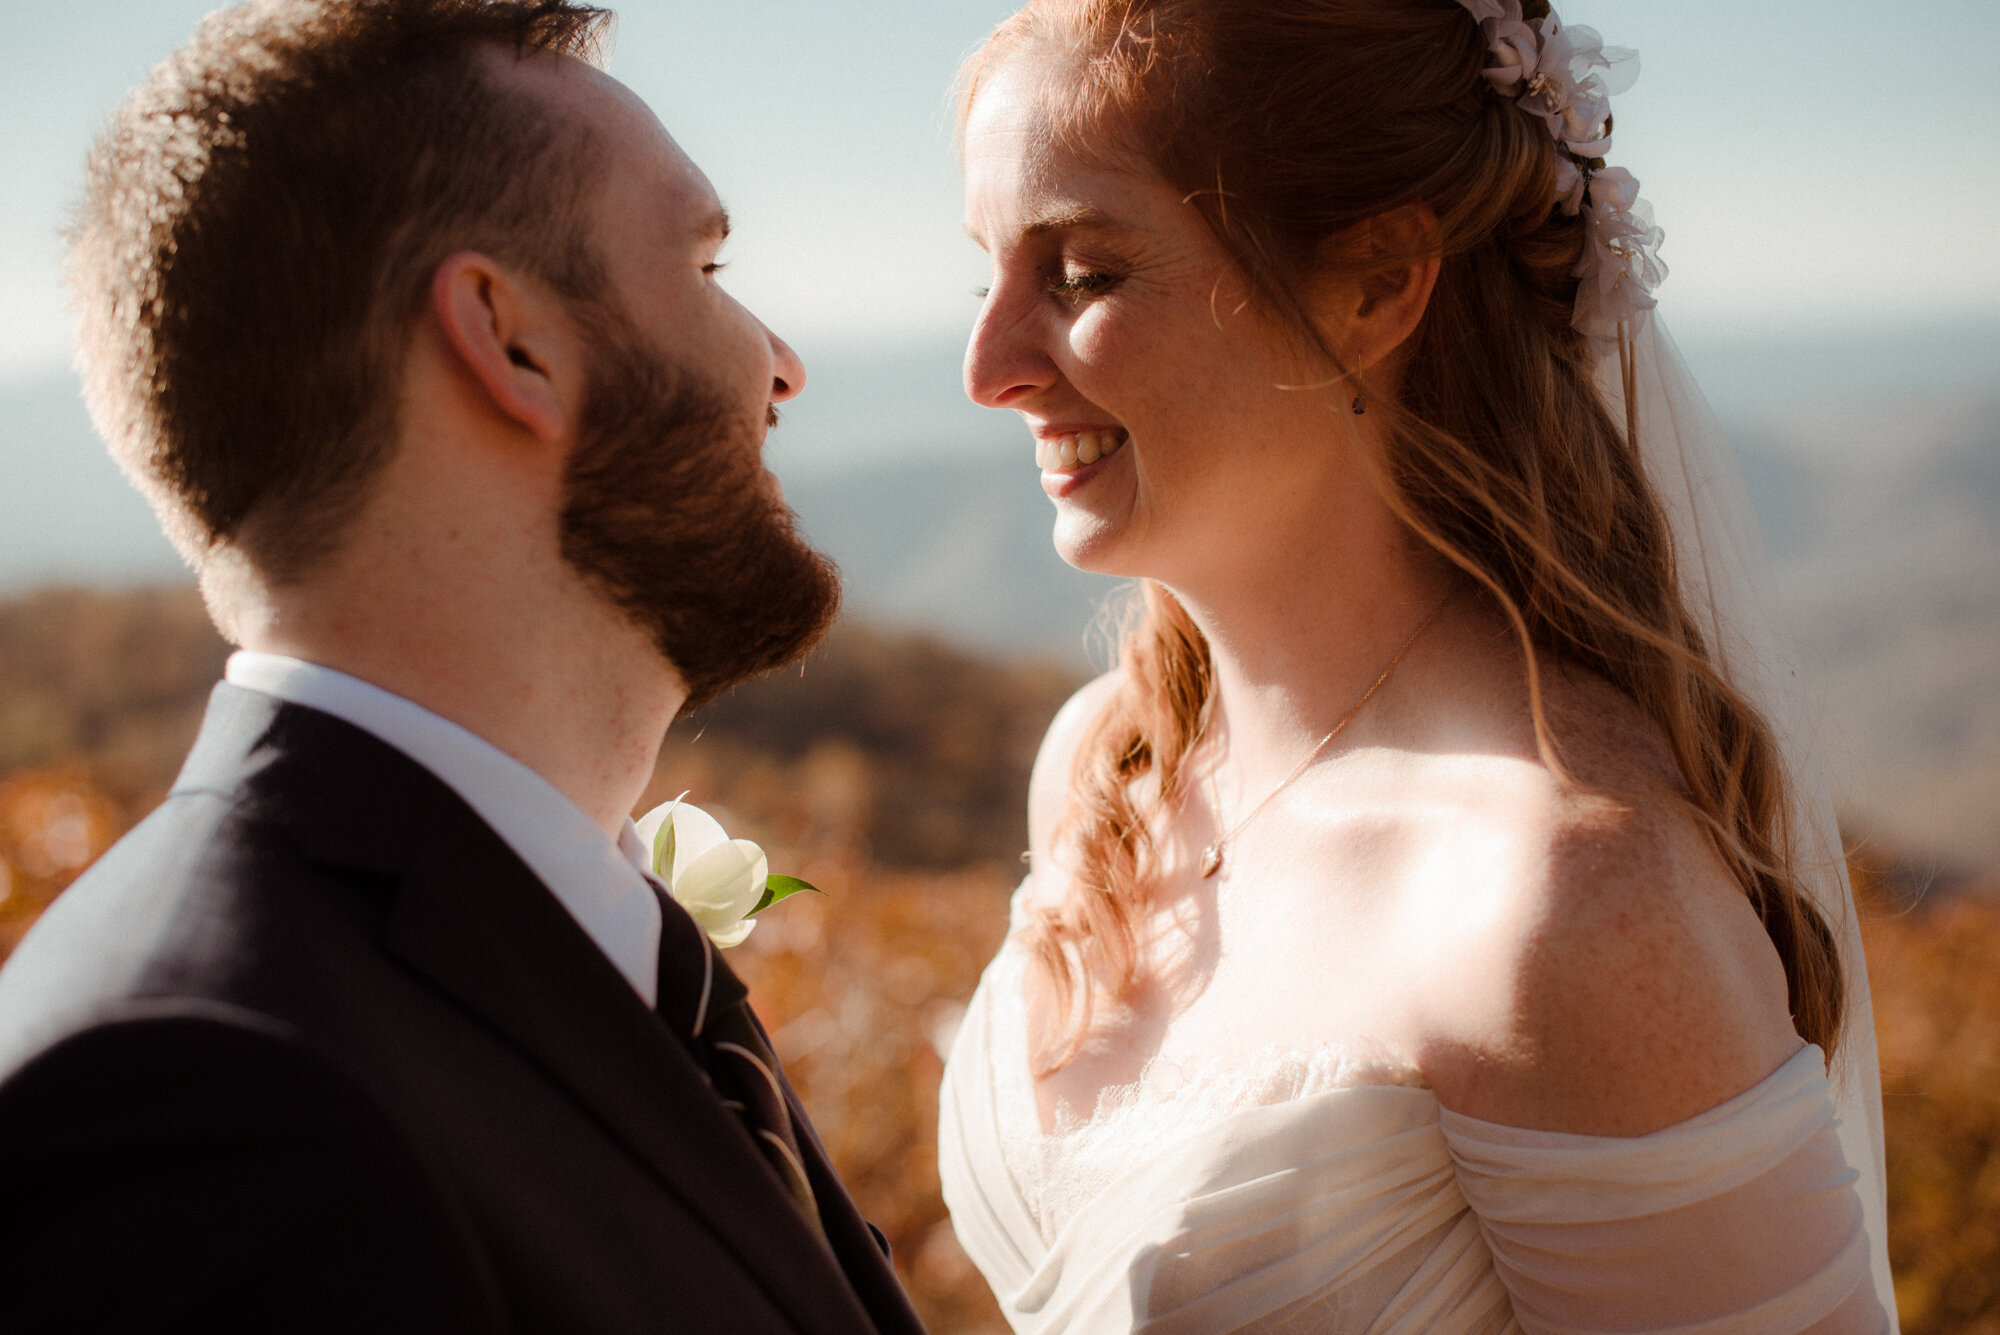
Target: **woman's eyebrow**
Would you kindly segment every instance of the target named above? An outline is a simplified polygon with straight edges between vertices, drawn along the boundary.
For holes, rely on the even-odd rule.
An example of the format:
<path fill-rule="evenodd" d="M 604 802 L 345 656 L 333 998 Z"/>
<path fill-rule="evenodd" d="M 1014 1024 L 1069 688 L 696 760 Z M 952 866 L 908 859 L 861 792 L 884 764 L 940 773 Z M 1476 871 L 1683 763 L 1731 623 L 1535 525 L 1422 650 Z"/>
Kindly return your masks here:
<path fill-rule="evenodd" d="M 1016 234 L 1019 239 L 1030 239 L 1062 231 L 1129 231 L 1130 226 L 1095 206 L 1074 204 L 1057 204 L 1032 213 L 1023 221 Z M 964 226 L 967 236 L 984 247 L 985 241 L 969 220 Z"/>
<path fill-rule="evenodd" d="M 1020 230 L 1022 236 L 1036 236 L 1056 231 L 1075 230 L 1108 230 L 1124 226 L 1111 216 L 1095 206 L 1072 204 L 1056 204 L 1030 215 L 1024 222 Z"/>

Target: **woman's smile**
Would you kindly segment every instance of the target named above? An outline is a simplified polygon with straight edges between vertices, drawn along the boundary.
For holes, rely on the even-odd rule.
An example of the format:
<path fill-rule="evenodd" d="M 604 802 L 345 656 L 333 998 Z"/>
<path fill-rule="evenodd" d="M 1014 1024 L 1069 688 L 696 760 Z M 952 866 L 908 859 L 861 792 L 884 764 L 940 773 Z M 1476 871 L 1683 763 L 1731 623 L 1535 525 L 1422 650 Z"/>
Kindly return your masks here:
<path fill-rule="evenodd" d="M 1042 471 L 1041 487 L 1052 500 L 1064 500 L 1105 471 L 1127 443 L 1128 433 L 1121 427 L 1057 427 L 1038 427 L 1035 432 L 1035 462 Z"/>

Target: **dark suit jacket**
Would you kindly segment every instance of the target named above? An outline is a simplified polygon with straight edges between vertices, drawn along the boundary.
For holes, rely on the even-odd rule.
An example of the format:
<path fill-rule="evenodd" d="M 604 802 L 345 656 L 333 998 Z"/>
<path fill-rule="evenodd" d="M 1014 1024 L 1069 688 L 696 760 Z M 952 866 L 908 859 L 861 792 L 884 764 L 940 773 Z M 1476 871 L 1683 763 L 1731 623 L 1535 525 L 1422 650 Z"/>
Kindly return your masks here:
<path fill-rule="evenodd" d="M 334 717 L 222 685 L 172 796 L 59 900 L 0 972 L 0 1328 L 8 1331 L 771 1332 L 853 1335 L 921 1329 L 878 1243 L 837 1181 L 793 1098 L 829 1241 L 820 1244 L 689 1055 L 530 871 L 452 790 L 398 751 Z"/>

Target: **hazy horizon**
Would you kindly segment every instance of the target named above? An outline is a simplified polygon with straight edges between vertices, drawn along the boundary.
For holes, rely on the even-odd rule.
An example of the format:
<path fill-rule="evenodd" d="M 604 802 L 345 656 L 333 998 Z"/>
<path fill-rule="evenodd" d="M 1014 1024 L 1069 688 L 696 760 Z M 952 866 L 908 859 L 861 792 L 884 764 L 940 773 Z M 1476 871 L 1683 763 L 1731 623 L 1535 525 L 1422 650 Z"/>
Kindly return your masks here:
<path fill-rule="evenodd" d="M 2000 647 L 2000 319 L 1916 326 L 1865 337 L 1732 339 L 1695 331 L 1680 340 L 1734 438 L 1775 565 L 1849 810 L 1900 847 L 1974 868 L 2000 864 L 2000 682 L 1991 671 Z M 1051 519 L 1019 424 L 968 404 L 956 387 L 957 338 L 897 339 L 805 354 L 814 369 L 768 449 L 809 536 L 837 559 L 847 576 L 849 613 L 876 626 L 921 631 L 995 658 L 1045 657 L 1083 666 L 1088 626 L 1112 582 L 1068 569 L 1050 547 Z M 0 597 L 55 583 L 107 586 L 185 582 L 189 577 L 90 430 L 71 377 L 64 371 L 0 386 Z"/>

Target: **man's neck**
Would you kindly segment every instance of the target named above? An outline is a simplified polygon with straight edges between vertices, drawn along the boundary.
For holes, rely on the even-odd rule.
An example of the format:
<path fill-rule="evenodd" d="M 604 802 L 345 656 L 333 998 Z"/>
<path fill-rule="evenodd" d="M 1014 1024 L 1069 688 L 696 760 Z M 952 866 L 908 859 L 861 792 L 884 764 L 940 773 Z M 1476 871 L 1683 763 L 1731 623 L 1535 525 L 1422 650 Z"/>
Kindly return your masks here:
<path fill-rule="evenodd" d="M 511 585 L 512 598 L 452 586 L 449 576 L 426 579 L 420 569 L 383 570 L 383 579 L 349 565 L 334 578 L 232 602 L 231 626 L 243 648 L 287 655 L 347 673 L 407 699 L 469 730 L 539 773 L 614 839 L 652 776 L 666 728 L 686 699 L 685 687 L 648 638 L 590 588 L 536 590 L 534 578 Z"/>

